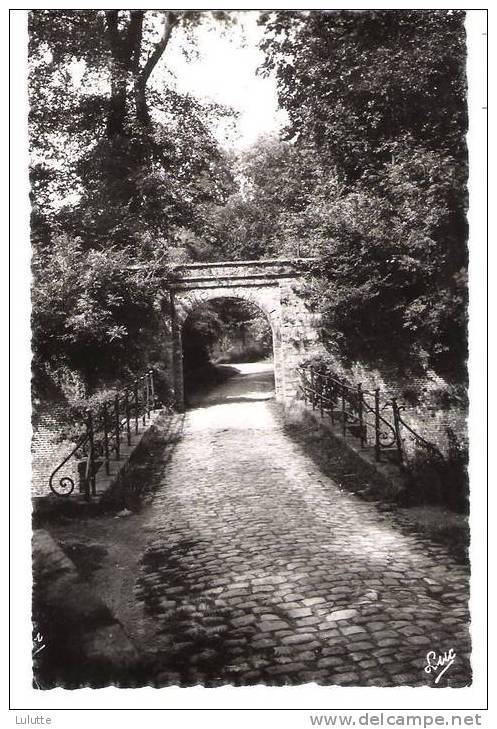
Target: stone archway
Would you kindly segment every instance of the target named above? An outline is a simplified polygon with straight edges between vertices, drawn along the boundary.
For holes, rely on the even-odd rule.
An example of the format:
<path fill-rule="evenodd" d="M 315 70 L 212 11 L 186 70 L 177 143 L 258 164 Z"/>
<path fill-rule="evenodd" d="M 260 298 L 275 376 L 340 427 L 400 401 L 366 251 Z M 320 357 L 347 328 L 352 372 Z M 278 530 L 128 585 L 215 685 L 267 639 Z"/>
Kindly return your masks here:
<path fill-rule="evenodd" d="M 276 400 L 288 403 L 295 397 L 297 389 L 297 366 L 304 357 L 324 351 L 318 333 L 318 318 L 308 310 L 301 295 L 301 269 L 303 261 L 271 260 L 192 264 L 178 266 L 173 281 L 170 286 L 170 321 L 166 346 L 169 369 L 173 374 L 174 399 L 177 407 L 182 408 L 184 403 L 182 328 L 187 316 L 208 301 L 226 298 L 242 299 L 254 305 L 264 313 L 271 327 L 273 338 L 275 388 Z"/>
<path fill-rule="evenodd" d="M 244 287 L 239 287 L 230 290 L 228 295 L 225 290 L 220 288 L 198 291 L 195 296 L 181 296 L 176 299 L 176 322 L 180 339 L 176 341 L 175 349 L 179 355 L 183 353 L 183 344 L 181 340 L 183 327 L 189 316 L 198 310 L 208 301 L 217 301 L 225 299 L 245 301 L 255 306 L 265 317 L 271 329 L 272 335 L 272 341 L 274 372 L 275 396 L 280 400 L 283 392 L 283 370 L 280 320 L 276 303 L 269 297 L 265 297 L 265 302 L 261 301 L 262 297 L 255 295 L 252 290 L 248 290 Z M 181 367 L 181 378 L 175 377 L 176 382 L 182 387 L 183 371 L 183 363 L 178 360 L 178 371 Z M 182 394 L 178 392 L 178 397 L 181 398 Z"/>

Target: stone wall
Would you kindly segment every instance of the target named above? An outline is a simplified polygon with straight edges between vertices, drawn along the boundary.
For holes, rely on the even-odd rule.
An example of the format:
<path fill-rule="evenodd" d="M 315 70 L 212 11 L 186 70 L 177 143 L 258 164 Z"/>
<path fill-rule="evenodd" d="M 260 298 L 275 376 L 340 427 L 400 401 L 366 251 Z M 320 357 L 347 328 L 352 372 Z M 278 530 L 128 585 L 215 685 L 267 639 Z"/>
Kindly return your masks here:
<path fill-rule="evenodd" d="M 190 313 L 199 309 L 208 301 L 226 298 L 242 299 L 258 307 L 265 315 L 271 327 L 273 338 L 274 366 L 276 399 L 289 404 L 296 396 L 298 384 L 297 365 L 305 358 L 323 351 L 318 332 L 318 318 L 306 308 L 302 295 L 300 283 L 301 278 L 299 261 L 274 260 L 270 261 L 242 261 L 205 264 L 191 264 L 178 267 L 175 280 L 170 289 L 170 298 L 166 331 L 166 364 L 173 374 L 176 406 L 183 407 L 183 372 L 181 335 L 184 322 Z"/>

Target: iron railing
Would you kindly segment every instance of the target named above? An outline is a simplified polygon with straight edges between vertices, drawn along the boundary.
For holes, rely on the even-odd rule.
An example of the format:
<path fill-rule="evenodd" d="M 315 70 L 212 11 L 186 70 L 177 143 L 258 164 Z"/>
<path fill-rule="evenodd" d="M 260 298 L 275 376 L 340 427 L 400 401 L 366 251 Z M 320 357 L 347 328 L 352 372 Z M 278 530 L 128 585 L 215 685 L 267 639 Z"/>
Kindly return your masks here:
<path fill-rule="evenodd" d="M 89 501 L 96 493 L 96 475 L 101 466 L 109 476 L 111 460 L 121 461 L 121 447 L 124 442 L 131 447 L 133 434 L 138 435 L 140 420 L 144 427 L 158 405 L 155 389 L 153 371 L 151 370 L 134 381 L 131 387 L 118 392 L 114 396 L 94 409 L 88 408 L 81 424 L 82 432 L 76 440 L 73 448 L 60 464 L 52 472 L 49 479 L 49 489 L 58 496 L 69 496 L 76 489 L 73 475 L 58 475 L 73 458 L 77 460 L 80 490 Z"/>
<path fill-rule="evenodd" d="M 436 446 L 424 438 L 405 422 L 402 414 L 407 408 L 403 405 L 399 405 L 397 397 L 383 398 L 380 388 L 365 390 L 360 382 L 354 386 L 327 373 L 322 367 L 309 365 L 299 367 L 300 389 L 305 402 L 310 404 L 314 410 L 319 409 L 321 416 L 325 414 L 329 416 L 333 425 L 339 427 L 344 438 L 351 434 L 359 438 L 361 447 L 374 446 L 375 459 L 382 462 L 383 456 L 391 457 L 401 466 L 405 466 L 407 461 L 404 446 L 405 436 L 410 438 L 437 458 L 444 460 L 444 456 Z"/>

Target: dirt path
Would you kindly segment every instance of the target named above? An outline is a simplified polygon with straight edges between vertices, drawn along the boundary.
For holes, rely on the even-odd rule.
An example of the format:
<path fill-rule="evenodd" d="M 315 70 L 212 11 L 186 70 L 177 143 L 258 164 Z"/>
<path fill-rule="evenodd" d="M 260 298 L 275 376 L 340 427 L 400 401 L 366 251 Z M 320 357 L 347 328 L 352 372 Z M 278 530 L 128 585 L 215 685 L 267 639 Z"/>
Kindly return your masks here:
<path fill-rule="evenodd" d="M 445 548 L 399 531 L 387 514 L 382 514 L 372 505 L 340 490 L 285 433 L 275 403 L 271 401 L 271 369 L 239 364 L 239 374 L 198 400 L 186 414 L 181 437 L 166 465 L 156 458 L 160 484 L 151 503 L 139 513 L 124 519 L 102 521 L 100 536 L 108 545 L 108 556 L 91 578 L 150 660 L 150 680 L 156 684 L 299 683 L 314 681 L 324 684 L 466 686 L 470 681 L 466 568 L 453 562 Z M 425 671 L 428 651 L 456 651 L 456 660 L 436 685 L 436 673 Z"/>

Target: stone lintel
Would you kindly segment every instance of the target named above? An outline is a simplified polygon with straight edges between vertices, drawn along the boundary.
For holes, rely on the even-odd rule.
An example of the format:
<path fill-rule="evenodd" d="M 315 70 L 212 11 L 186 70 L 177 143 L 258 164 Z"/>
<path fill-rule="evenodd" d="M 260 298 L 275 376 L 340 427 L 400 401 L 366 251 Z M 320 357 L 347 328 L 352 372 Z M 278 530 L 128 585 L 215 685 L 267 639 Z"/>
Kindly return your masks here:
<path fill-rule="evenodd" d="M 220 262 L 178 265 L 175 269 L 173 275 L 174 281 L 179 282 L 187 280 L 198 281 L 215 279 L 230 280 L 239 280 L 262 279 L 267 278 L 273 281 L 278 278 L 289 278 L 300 275 L 302 268 L 302 264 L 311 262 L 315 259 L 299 259 L 291 261 L 284 260 L 248 261 Z"/>
<path fill-rule="evenodd" d="M 266 267 L 286 265 L 287 266 L 298 267 L 299 264 L 311 263 L 317 260 L 316 258 L 290 258 L 288 259 L 262 259 L 240 260 L 209 262 L 208 261 L 202 262 L 179 264 L 176 266 L 177 270 L 192 269 L 219 267 L 220 268 L 253 267 Z"/>
<path fill-rule="evenodd" d="M 262 279 L 255 280 L 241 276 L 236 278 L 222 279 L 215 277 L 196 279 L 185 279 L 174 283 L 169 286 L 170 290 L 174 292 L 185 291 L 194 291 L 204 289 L 230 289 L 261 288 L 274 287 L 275 283 L 274 279 L 284 277 L 273 277 L 272 280 L 264 276 Z M 285 278 L 290 278 L 295 280 L 294 276 Z"/>
<path fill-rule="evenodd" d="M 265 272 L 263 273 L 252 273 L 236 275 L 235 274 L 231 275 L 224 273 L 221 275 L 210 275 L 191 277 L 185 276 L 187 277 L 176 278 L 172 283 L 172 287 L 178 283 L 194 283 L 206 281 L 222 281 L 224 286 L 225 284 L 234 281 L 238 282 L 253 281 L 265 281 L 269 283 L 273 282 L 278 279 L 292 279 L 296 278 L 295 272 L 269 273 Z"/>

